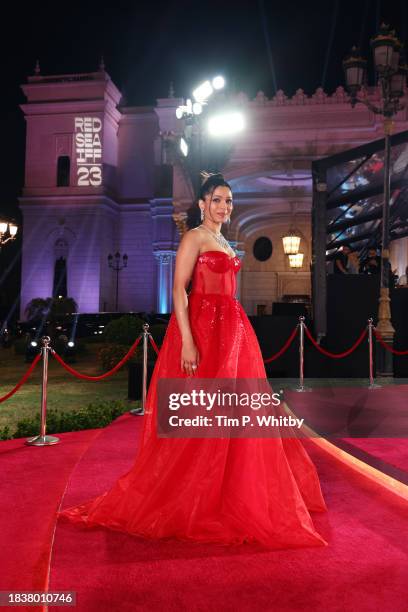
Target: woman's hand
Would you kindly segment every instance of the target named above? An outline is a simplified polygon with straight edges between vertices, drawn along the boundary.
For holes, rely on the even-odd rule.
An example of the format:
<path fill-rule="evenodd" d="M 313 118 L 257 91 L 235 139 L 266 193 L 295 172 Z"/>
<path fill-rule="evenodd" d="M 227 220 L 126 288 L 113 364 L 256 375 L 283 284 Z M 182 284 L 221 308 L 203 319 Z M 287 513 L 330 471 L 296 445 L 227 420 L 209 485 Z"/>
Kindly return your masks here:
<path fill-rule="evenodd" d="M 192 366 L 199 366 L 199 353 L 197 348 L 193 340 L 188 341 L 183 341 L 182 345 L 181 358 L 181 369 L 185 371 L 190 377 L 195 374 L 197 368 Z"/>

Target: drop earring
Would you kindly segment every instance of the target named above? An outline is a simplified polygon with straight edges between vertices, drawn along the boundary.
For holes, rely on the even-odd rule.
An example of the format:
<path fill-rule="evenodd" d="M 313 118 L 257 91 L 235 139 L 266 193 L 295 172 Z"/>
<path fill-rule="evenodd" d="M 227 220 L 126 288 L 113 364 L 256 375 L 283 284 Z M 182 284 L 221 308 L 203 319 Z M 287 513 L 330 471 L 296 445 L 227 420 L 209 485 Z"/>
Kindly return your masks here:
<path fill-rule="evenodd" d="M 200 208 L 200 217 L 202 223 L 204 220 L 204 213 L 203 209 Z"/>

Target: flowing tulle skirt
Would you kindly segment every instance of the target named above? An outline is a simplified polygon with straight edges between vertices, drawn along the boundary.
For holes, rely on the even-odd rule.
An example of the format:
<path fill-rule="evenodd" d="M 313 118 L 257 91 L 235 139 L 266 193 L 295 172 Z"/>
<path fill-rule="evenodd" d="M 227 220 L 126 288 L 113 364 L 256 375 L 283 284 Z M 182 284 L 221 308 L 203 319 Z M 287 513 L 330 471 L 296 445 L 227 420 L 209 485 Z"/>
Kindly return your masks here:
<path fill-rule="evenodd" d="M 200 542 L 234 543 L 257 542 L 271 548 L 284 548 L 326 545 L 325 540 L 315 531 L 309 511 L 322 511 L 326 509 L 315 467 L 298 438 L 159 438 L 156 431 L 157 383 L 159 378 L 185 378 L 180 366 L 181 338 L 176 318 L 172 314 L 150 383 L 141 441 L 134 465 L 107 492 L 78 506 L 64 510 L 61 514 L 72 521 L 91 526 L 102 526 L 149 538 L 172 538 Z M 200 355 L 200 363 L 196 376 L 202 378 L 267 378 L 256 335 L 239 301 L 229 296 L 190 294 L 189 299 L 190 324 Z"/>

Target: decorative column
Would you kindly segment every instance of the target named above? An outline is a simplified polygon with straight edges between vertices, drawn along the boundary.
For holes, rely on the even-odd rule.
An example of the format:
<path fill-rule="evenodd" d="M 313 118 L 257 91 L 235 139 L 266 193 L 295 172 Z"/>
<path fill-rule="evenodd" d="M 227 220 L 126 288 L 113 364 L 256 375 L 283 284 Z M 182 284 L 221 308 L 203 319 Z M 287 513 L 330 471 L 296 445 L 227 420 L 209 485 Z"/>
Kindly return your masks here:
<path fill-rule="evenodd" d="M 173 278 L 173 274 L 176 252 L 169 250 L 154 251 L 157 264 L 157 269 L 156 298 L 156 309 L 157 313 L 164 314 L 170 313 L 172 309 L 172 298 Z"/>

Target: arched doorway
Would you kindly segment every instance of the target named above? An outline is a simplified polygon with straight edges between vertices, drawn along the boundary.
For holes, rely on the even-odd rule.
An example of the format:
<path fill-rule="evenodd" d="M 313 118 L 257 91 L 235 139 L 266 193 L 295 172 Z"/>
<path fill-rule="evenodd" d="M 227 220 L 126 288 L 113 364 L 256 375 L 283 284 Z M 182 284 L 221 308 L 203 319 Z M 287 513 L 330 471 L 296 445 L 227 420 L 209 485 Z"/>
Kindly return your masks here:
<path fill-rule="evenodd" d="M 55 243 L 54 248 L 54 265 L 53 288 L 53 297 L 67 297 L 67 266 L 68 244 L 63 238 L 59 238 Z"/>

